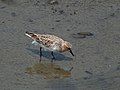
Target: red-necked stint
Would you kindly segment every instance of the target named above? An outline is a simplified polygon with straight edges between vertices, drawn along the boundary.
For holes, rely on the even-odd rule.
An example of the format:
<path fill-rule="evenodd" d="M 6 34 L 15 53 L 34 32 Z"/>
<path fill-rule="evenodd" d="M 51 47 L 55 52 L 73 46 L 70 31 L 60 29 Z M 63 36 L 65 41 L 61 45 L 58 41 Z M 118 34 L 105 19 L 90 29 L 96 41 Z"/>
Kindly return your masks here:
<path fill-rule="evenodd" d="M 35 41 L 31 42 L 36 45 L 40 45 L 40 62 L 41 60 L 42 53 L 41 49 L 43 48 L 51 51 L 51 54 L 53 58 L 52 57 L 52 62 L 54 58 L 55 59 L 53 52 L 55 51 L 59 52 L 63 52 L 68 51 L 74 56 L 74 55 L 71 49 L 72 47 L 72 45 L 68 42 L 54 35 L 46 34 L 38 34 L 31 32 L 26 31 L 26 33 L 25 34 L 29 37 Z"/>

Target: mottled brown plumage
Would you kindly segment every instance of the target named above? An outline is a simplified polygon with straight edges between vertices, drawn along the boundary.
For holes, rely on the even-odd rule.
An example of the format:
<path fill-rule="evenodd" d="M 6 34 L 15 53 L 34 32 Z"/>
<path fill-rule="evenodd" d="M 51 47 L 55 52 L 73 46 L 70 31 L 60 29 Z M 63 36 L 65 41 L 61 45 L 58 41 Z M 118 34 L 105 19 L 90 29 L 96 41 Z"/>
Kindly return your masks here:
<path fill-rule="evenodd" d="M 42 48 L 47 49 L 51 51 L 56 51 L 61 52 L 70 51 L 70 52 L 74 57 L 74 55 L 71 50 L 72 46 L 70 43 L 54 35 L 44 34 L 38 34 L 30 32 L 26 32 L 26 35 L 31 38 L 35 41 L 39 43 L 40 47 L 44 47 Z"/>

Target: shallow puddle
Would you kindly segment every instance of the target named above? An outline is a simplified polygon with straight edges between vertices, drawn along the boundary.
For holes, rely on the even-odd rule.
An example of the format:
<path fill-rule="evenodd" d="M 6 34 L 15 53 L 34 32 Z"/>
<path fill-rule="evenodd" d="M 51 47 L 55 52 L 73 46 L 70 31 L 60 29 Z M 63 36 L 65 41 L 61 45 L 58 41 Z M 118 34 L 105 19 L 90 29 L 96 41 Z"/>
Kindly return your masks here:
<path fill-rule="evenodd" d="M 71 72 L 69 71 L 67 71 L 62 68 L 58 65 L 51 63 L 38 63 L 30 67 L 26 68 L 26 73 L 31 74 L 29 75 L 33 75 L 36 74 L 41 75 L 46 79 L 55 79 L 60 78 L 58 79 L 66 78 L 71 76 Z"/>

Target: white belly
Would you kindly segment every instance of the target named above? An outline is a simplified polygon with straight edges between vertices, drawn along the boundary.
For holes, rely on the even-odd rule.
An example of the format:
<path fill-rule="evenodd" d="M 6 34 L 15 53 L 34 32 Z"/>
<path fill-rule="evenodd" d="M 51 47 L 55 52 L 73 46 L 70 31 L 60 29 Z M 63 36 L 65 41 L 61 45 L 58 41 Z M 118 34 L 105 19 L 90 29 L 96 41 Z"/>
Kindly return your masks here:
<path fill-rule="evenodd" d="M 59 51 L 60 50 L 59 46 L 55 45 L 51 45 L 51 47 L 47 48 L 49 47 L 44 46 L 44 45 L 39 43 L 34 40 L 32 43 L 32 44 L 36 46 L 37 45 L 41 46 L 46 52 L 47 50 L 54 51 Z"/>

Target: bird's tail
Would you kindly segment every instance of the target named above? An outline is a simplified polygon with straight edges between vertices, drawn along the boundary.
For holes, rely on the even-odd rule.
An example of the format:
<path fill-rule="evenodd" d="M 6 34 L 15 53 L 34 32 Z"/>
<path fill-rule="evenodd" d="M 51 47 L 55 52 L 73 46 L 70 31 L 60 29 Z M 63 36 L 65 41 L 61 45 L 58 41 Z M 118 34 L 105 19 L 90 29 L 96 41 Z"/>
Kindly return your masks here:
<path fill-rule="evenodd" d="M 39 39 L 37 35 L 38 34 L 34 34 L 36 33 L 26 31 L 25 35 L 26 35 L 34 40 L 39 40 Z"/>

